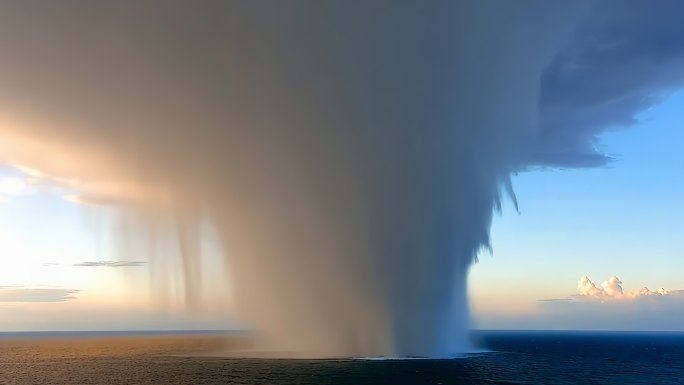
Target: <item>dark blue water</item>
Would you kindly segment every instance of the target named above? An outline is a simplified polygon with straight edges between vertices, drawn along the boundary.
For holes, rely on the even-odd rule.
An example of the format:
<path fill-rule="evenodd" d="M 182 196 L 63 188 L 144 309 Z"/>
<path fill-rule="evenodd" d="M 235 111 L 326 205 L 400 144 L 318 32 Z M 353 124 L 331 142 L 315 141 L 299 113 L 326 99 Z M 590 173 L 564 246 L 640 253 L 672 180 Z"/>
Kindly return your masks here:
<path fill-rule="evenodd" d="M 602 384 L 684 384 L 684 333 L 568 332 L 530 332 L 490 331 L 474 333 L 475 341 L 494 352 L 469 359 L 465 367 L 474 370 L 487 372 L 486 379 L 501 383 L 544 384 L 573 384 L 577 383 Z"/>
<path fill-rule="evenodd" d="M 342 385 L 371 384 L 649 384 L 684 384 L 684 334 L 660 333 L 537 332 L 479 331 L 473 333 L 474 342 L 490 351 L 452 360 L 297 360 L 235 359 L 199 356 L 183 353 L 216 346 L 213 341 L 224 336 L 193 335 L 181 338 L 177 335 L 120 336 L 44 339 L 0 339 L 0 384 L 279 384 L 319 384 Z"/>

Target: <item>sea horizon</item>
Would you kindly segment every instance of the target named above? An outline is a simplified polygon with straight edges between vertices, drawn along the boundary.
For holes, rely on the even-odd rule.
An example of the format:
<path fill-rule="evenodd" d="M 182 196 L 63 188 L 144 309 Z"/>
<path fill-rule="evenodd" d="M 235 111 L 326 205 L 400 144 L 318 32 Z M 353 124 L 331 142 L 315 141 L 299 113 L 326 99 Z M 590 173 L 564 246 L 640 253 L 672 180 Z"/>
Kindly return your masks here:
<path fill-rule="evenodd" d="M 0 331 L 0 338 L 17 337 L 101 337 L 134 336 L 162 336 L 185 335 L 221 335 L 232 336 L 251 333 L 247 330 L 229 329 L 132 329 L 110 330 L 22 330 Z M 626 330 L 580 329 L 471 329 L 470 333 L 474 335 L 483 334 L 573 334 L 594 334 L 598 335 L 607 334 L 615 335 L 626 334 L 635 335 L 639 334 L 648 335 L 684 335 L 684 331 L 678 330 Z"/>

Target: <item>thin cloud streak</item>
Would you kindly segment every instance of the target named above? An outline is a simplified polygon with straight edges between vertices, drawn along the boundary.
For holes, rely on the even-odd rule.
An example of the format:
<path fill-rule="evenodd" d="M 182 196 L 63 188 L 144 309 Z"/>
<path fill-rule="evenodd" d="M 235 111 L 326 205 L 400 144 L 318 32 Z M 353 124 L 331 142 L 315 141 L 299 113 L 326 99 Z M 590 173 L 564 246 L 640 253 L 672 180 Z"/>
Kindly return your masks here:
<path fill-rule="evenodd" d="M 0 286 L 0 302 L 12 302 L 41 303 L 64 302 L 76 299 L 76 295 L 80 290 L 53 288 L 41 288 L 18 286 Z"/>
<path fill-rule="evenodd" d="M 147 262 L 141 261 L 85 261 L 87 262 L 82 262 L 74 264 L 73 266 L 86 267 L 136 267 L 145 266 Z"/>

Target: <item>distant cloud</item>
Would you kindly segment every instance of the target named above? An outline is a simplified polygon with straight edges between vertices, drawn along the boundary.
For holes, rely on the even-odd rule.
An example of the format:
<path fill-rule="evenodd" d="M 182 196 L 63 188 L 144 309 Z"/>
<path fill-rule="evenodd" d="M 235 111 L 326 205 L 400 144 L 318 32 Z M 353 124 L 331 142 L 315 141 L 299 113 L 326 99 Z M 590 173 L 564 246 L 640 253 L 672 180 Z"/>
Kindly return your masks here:
<path fill-rule="evenodd" d="M 567 298 L 559 298 L 543 299 L 539 299 L 536 301 L 541 302 L 558 302 L 569 301 L 573 301 L 573 298 L 569 297 L 565 297 Z"/>
<path fill-rule="evenodd" d="M 664 288 L 660 288 L 655 291 L 651 290 L 647 287 L 643 287 L 638 291 L 633 291 L 625 292 L 622 286 L 623 282 L 616 276 L 612 276 L 598 286 L 586 275 L 580 278 L 577 285 L 578 293 L 564 298 L 540 299 L 537 301 L 544 302 L 571 301 L 592 299 L 601 300 L 632 300 L 645 297 L 663 297 L 684 294 L 684 290 L 675 290 L 671 291 Z"/>
<path fill-rule="evenodd" d="M 0 286 L 0 302 L 63 302 L 77 298 L 74 296 L 80 291 L 71 289 L 47 288 L 35 288 L 20 286 Z"/>
<path fill-rule="evenodd" d="M 684 319 L 684 290 L 667 290 L 662 288 L 654 291 L 645 287 L 636 291 L 627 291 L 622 286 L 622 281 L 616 276 L 611 277 L 600 285 L 596 284 L 587 276 L 583 276 L 578 283 L 578 293 L 561 298 L 541 299 L 537 301 L 538 306 L 533 313 L 513 315 L 502 314 L 481 316 L 480 327 L 502 328 L 577 330 L 663 331 L 684 331 L 684 323 L 680 320 Z"/>
<path fill-rule="evenodd" d="M 663 296 L 672 295 L 672 293 L 664 288 L 660 288 L 654 292 L 647 287 L 643 287 L 638 291 L 624 292 L 622 285 L 622 281 L 616 276 L 612 276 L 601 284 L 601 287 L 597 287 L 591 279 L 585 275 L 578 282 L 578 287 L 579 295 L 583 297 L 588 297 L 600 299 L 633 299 L 645 296 Z"/>
<path fill-rule="evenodd" d="M 74 264 L 74 266 L 87 267 L 100 267 L 104 266 L 109 267 L 124 267 L 143 266 L 147 263 L 143 261 L 87 261 L 83 262 Z"/>

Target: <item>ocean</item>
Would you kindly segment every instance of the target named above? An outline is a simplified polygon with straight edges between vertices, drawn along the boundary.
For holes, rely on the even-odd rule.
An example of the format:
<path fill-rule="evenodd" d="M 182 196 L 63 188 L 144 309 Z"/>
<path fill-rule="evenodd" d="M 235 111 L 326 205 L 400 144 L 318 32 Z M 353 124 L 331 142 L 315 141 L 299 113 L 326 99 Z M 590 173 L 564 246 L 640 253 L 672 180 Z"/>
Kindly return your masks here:
<path fill-rule="evenodd" d="M 248 359 L 219 357 L 212 353 L 239 343 L 240 338 L 230 334 L 203 332 L 179 332 L 0 333 L 0 384 L 246 384 L 320 384 L 343 385 L 382 384 L 684 384 L 684 333 L 565 332 L 535 331 L 474 331 L 473 340 L 483 351 L 448 360 L 415 359 L 411 360 L 326 360 Z"/>

